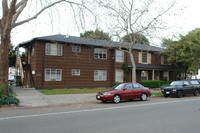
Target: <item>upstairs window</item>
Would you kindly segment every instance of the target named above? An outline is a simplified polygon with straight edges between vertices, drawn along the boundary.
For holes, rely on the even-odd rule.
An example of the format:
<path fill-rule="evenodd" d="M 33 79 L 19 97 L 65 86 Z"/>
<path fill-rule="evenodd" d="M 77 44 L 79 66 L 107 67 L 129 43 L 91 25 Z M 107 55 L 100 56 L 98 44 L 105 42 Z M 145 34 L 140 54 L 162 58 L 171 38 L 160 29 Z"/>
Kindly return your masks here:
<path fill-rule="evenodd" d="M 151 53 L 145 52 L 139 52 L 139 56 L 138 57 L 139 63 L 144 64 L 151 64 Z"/>
<path fill-rule="evenodd" d="M 81 47 L 79 46 L 72 46 L 72 52 L 81 52 Z"/>
<path fill-rule="evenodd" d="M 32 46 L 31 51 L 31 55 L 34 56 L 34 52 L 35 52 L 34 46 Z"/>
<path fill-rule="evenodd" d="M 124 62 L 124 52 L 119 50 L 116 50 L 115 54 L 115 58 L 116 62 Z"/>
<path fill-rule="evenodd" d="M 142 53 L 142 63 L 147 63 L 147 53 L 143 52 Z"/>
<path fill-rule="evenodd" d="M 167 60 L 167 56 L 163 55 L 161 55 L 161 64 L 164 65 L 168 65 L 169 64 Z"/>
<path fill-rule="evenodd" d="M 46 55 L 58 56 L 62 56 L 62 45 L 61 44 L 47 43 L 46 44 Z"/>
<path fill-rule="evenodd" d="M 99 48 L 95 48 L 94 51 L 95 56 L 94 54 L 95 58 L 102 59 L 107 59 L 107 49 Z"/>

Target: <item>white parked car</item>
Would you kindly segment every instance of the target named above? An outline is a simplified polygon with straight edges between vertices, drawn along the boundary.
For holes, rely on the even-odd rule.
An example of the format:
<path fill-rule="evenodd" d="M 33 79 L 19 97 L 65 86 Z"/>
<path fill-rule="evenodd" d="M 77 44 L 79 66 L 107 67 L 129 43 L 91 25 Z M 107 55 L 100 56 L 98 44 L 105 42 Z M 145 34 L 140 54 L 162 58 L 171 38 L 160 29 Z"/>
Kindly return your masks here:
<path fill-rule="evenodd" d="M 15 74 L 9 74 L 8 77 L 8 81 L 11 86 L 14 82 L 15 78 Z"/>

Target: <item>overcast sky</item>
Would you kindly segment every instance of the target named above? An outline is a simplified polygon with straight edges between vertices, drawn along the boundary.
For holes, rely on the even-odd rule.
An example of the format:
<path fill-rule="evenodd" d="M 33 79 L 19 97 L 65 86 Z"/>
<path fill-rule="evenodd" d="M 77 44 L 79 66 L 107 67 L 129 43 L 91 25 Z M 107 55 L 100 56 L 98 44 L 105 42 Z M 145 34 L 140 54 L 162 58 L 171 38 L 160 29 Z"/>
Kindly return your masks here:
<path fill-rule="evenodd" d="M 20 26 L 13 30 L 12 35 L 12 39 L 11 39 L 13 44 L 16 45 L 20 43 L 31 39 L 35 37 L 37 37 L 56 34 L 61 34 L 75 36 L 79 36 L 81 31 L 77 29 L 77 28 L 73 21 L 72 22 L 72 17 L 68 14 L 66 14 L 66 12 L 70 13 L 70 11 L 66 11 L 65 9 L 58 9 L 62 11 L 59 18 L 57 18 L 50 16 L 49 18 L 49 14 L 45 13 L 44 13 L 35 20 L 32 21 L 26 24 Z M 160 37 L 171 37 L 174 35 L 182 34 L 186 34 L 190 31 L 196 28 L 200 28 L 200 19 L 199 15 L 200 11 L 199 5 L 200 7 L 200 0 L 176 0 L 177 2 L 176 6 L 172 9 L 172 12 L 176 13 L 178 15 L 173 16 L 169 16 L 167 15 L 164 19 L 168 26 L 172 28 L 166 31 L 161 31 L 163 32 L 158 35 Z M 89 23 L 88 22 L 85 29 L 88 30 L 94 30 L 95 26 Z M 155 39 L 154 44 L 158 46 L 160 45 L 161 41 L 157 39 Z M 164 2 L 159 6 L 164 6 L 166 0 L 160 0 L 160 2 Z M 106 31 L 107 30 L 102 28 L 102 30 Z"/>

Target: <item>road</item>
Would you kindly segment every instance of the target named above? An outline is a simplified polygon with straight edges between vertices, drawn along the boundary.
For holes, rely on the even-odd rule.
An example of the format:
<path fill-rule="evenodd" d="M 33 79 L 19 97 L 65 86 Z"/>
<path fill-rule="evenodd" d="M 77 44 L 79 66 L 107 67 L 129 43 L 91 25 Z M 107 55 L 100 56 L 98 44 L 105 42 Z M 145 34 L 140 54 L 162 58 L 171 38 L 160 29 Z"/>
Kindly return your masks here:
<path fill-rule="evenodd" d="M 90 105 L 78 105 L 74 106 L 37 108 L 29 109 L 30 108 L 18 109 L 14 109 L 0 110 L 0 131 L 3 133 L 103 133 L 107 132 L 112 133 L 200 133 L 199 123 L 200 125 L 200 97 L 185 97 L 183 98 L 171 98 L 151 99 L 148 101 L 142 102 L 140 101 L 124 102 L 117 104 L 110 103 L 104 104 L 97 102 Z"/>

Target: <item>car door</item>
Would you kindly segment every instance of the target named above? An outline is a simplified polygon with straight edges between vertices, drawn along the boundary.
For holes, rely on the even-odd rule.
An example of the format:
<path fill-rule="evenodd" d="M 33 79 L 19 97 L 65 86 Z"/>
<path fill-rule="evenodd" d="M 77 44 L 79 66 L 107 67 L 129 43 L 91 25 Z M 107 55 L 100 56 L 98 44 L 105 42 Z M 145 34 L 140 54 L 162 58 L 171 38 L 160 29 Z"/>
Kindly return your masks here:
<path fill-rule="evenodd" d="M 136 98 L 140 98 L 140 97 L 142 93 L 141 86 L 139 84 L 135 83 L 133 83 L 133 97 Z"/>
<path fill-rule="evenodd" d="M 133 87 L 131 83 L 127 84 L 126 85 L 122 90 L 121 98 L 124 99 L 132 99 L 133 91 Z"/>
<path fill-rule="evenodd" d="M 191 84 L 187 81 L 184 81 L 183 84 L 183 90 L 185 94 L 189 94 L 193 93 L 193 88 Z"/>

